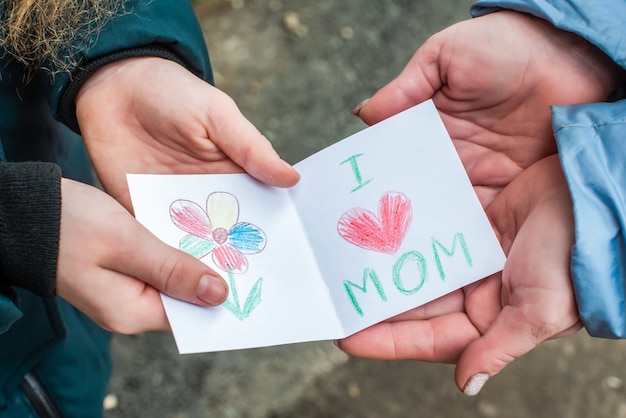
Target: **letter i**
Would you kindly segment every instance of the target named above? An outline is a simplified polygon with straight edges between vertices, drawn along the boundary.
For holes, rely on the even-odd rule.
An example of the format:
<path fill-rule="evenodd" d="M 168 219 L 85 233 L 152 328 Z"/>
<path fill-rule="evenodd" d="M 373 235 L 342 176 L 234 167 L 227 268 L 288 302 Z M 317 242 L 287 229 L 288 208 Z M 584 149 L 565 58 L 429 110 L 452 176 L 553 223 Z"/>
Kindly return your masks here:
<path fill-rule="evenodd" d="M 356 159 L 364 154 L 356 154 L 341 162 L 340 165 L 342 165 L 348 162 L 350 163 L 350 166 L 357 182 L 357 186 L 351 190 L 351 193 L 356 191 L 362 188 L 368 184 L 373 180 L 371 179 L 364 181 L 362 180 L 362 176 L 357 163 Z"/>

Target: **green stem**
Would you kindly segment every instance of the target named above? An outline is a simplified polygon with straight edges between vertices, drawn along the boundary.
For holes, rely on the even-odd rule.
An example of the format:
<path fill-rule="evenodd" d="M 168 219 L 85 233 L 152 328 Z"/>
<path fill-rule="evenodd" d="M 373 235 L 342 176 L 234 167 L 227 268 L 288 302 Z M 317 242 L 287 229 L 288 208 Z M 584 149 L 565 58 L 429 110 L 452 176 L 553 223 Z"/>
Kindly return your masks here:
<path fill-rule="evenodd" d="M 231 269 L 228 270 L 228 276 L 230 291 L 230 297 L 224 302 L 223 306 L 233 313 L 238 319 L 242 321 L 248 318 L 253 311 L 261 301 L 262 284 L 263 280 L 262 278 L 257 279 L 257 280 L 246 298 L 243 308 L 242 307 L 239 298 L 234 275 Z"/>
<path fill-rule="evenodd" d="M 235 311 L 234 313 L 239 317 L 241 316 L 241 308 L 240 304 L 234 276 L 232 269 L 228 268 L 228 272 L 230 291 L 232 293 L 232 297 Z"/>

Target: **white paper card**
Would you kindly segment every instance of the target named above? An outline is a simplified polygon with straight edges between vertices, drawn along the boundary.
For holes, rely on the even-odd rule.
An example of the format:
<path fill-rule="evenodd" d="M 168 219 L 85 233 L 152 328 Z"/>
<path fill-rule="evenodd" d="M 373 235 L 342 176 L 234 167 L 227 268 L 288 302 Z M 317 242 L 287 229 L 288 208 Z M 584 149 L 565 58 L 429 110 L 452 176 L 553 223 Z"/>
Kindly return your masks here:
<path fill-rule="evenodd" d="M 289 190 L 265 186 L 245 174 L 213 175 L 127 175 L 136 218 L 163 241 L 196 256 L 217 271 L 230 283 L 229 301 L 218 307 L 203 308 L 162 295 L 164 304 L 180 353 L 217 351 L 342 338 L 388 318 L 418 306 L 501 270 L 506 259 L 432 101 L 427 101 L 343 140 L 294 165 L 301 175 L 300 183 Z"/>

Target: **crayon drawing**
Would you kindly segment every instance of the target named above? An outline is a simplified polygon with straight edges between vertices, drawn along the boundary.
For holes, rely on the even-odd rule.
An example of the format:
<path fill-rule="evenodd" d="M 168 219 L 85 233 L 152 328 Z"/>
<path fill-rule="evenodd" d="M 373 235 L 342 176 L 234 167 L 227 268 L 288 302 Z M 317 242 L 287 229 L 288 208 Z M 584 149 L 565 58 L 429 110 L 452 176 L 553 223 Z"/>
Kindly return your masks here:
<path fill-rule="evenodd" d="M 410 226 L 412 219 L 411 201 L 401 192 L 388 192 L 383 194 L 379 200 L 378 215 L 366 209 L 360 208 L 353 208 L 345 212 L 340 218 L 337 225 L 337 230 L 340 236 L 350 243 L 362 248 L 382 253 L 393 254 L 398 251 Z"/>
<path fill-rule="evenodd" d="M 227 302 L 217 307 L 205 308 L 162 294 L 162 300 L 181 354 L 259 347 L 310 341 L 339 339 L 424 304 L 501 270 L 506 258 L 432 100 L 390 117 L 295 164 L 301 178 L 291 189 L 267 186 L 247 174 L 128 175 L 133 207 L 137 219 L 163 241 L 200 259 L 222 274 L 231 288 Z"/>
<path fill-rule="evenodd" d="M 179 228 L 189 234 L 183 237 L 179 243 L 179 248 L 199 259 L 203 258 L 211 254 L 213 263 L 228 274 L 231 296 L 225 303 L 226 307 L 241 320 L 246 319 L 261 301 L 261 295 L 262 277 L 255 282 L 242 307 L 239 300 L 234 274 L 244 274 L 248 269 L 248 261 L 246 255 L 257 254 L 265 248 L 267 241 L 265 233 L 257 226 L 247 222 L 239 222 L 239 200 L 233 195 L 226 192 L 213 192 L 207 197 L 206 210 L 196 203 L 188 200 L 180 199 L 173 202 L 169 209 L 171 221 Z"/>
<path fill-rule="evenodd" d="M 358 182 L 357 186 L 353 188 L 350 192 L 351 193 L 355 192 L 359 190 L 369 184 L 373 180 L 371 179 L 365 181 L 364 182 L 356 159 L 364 155 L 363 154 L 356 154 L 341 162 L 340 165 L 342 165 L 349 162 L 356 181 Z"/>

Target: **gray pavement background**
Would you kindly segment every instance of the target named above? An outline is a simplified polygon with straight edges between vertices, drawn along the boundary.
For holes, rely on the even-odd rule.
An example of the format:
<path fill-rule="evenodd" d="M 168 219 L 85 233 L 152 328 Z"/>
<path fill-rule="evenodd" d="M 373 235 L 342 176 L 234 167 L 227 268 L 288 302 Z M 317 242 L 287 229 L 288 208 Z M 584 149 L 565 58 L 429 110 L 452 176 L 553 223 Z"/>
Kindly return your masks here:
<path fill-rule="evenodd" d="M 516 417 L 626 418 L 626 346 L 621 342 L 593 339 L 582 332 L 571 338 L 545 343 L 492 379 L 478 396 L 470 399 L 459 393 L 453 382 L 454 366 L 413 362 L 383 362 L 349 358 L 327 341 L 250 350 L 178 356 L 171 335 L 152 333 L 136 336 L 115 336 L 113 346 L 115 366 L 105 418 L 142 417 L 194 418 L 199 417 L 277 418 L 300 417 Z M 214 66 L 217 85 L 233 97 L 247 117 L 270 139 L 284 159 L 293 163 L 365 127 L 349 112 L 355 105 L 392 79 L 404 66 L 414 51 L 429 35 L 455 22 L 469 17 L 470 0 L 326 0 L 308 1 L 286 0 L 198 0 L 196 10 L 204 30 Z"/>

